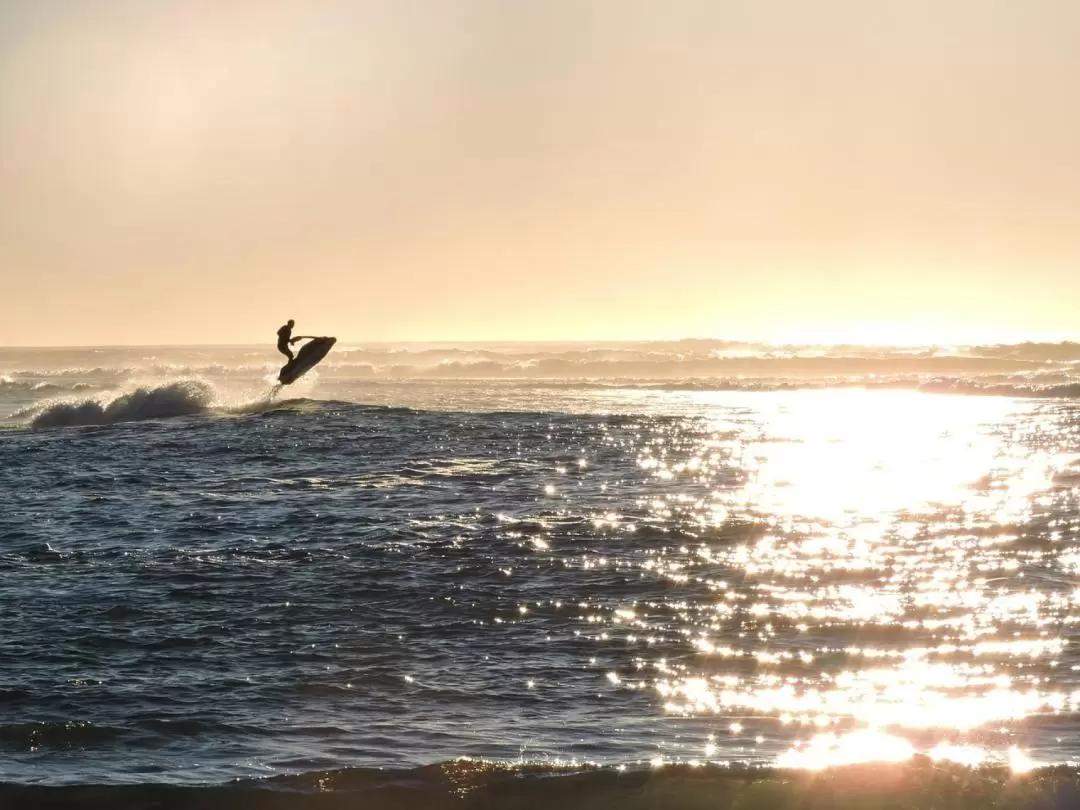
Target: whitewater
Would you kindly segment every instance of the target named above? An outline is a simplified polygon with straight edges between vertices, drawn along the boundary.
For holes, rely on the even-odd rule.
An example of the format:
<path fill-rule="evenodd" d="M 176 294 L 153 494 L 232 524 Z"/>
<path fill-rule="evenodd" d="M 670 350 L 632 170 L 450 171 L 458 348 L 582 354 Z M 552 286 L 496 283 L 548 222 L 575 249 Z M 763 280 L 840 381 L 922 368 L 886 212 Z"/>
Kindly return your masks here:
<path fill-rule="evenodd" d="M 722 795 L 731 806 L 776 806 L 776 772 L 827 807 L 860 766 L 891 774 L 929 807 L 960 786 L 972 802 L 1012 795 L 1005 806 L 1072 806 L 1080 748 L 1080 518 L 1080 344 L 941 347 L 788 346 L 700 340 L 665 343 L 342 345 L 298 384 L 275 390 L 280 358 L 271 347 L 145 347 L 0 350 L 0 614 L 4 619 L 0 681 L 0 802 L 7 806 L 124 806 L 303 802 L 315 795 L 378 806 L 574 806 L 684 806 Z M 849 776 L 814 777 L 833 765 Z"/>

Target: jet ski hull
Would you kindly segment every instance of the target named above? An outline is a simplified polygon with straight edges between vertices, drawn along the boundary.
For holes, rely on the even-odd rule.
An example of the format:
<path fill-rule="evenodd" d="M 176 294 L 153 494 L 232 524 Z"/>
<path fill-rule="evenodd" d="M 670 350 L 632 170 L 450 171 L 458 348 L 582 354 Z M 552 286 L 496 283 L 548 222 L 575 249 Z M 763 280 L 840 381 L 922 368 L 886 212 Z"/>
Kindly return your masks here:
<path fill-rule="evenodd" d="M 319 337 L 311 340 L 302 347 L 291 361 L 281 368 L 278 377 L 279 383 L 286 385 L 293 383 L 324 359 L 336 342 L 336 337 Z"/>

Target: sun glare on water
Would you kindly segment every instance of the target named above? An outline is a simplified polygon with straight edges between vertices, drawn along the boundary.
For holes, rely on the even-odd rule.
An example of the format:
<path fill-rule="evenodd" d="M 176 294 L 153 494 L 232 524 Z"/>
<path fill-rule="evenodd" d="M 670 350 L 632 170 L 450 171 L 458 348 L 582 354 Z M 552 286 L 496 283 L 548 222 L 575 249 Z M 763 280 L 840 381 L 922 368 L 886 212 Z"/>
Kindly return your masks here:
<path fill-rule="evenodd" d="M 709 422 L 708 436 L 695 444 L 654 442 L 640 453 L 639 466 L 674 491 L 649 505 L 655 518 L 697 523 L 699 539 L 675 553 L 654 557 L 645 568 L 687 589 L 706 588 L 712 596 L 681 602 L 679 631 L 699 653 L 694 660 L 654 662 L 654 690 L 670 716 L 740 718 L 748 733 L 790 743 L 775 758 L 783 766 L 812 768 L 866 761 L 899 761 L 919 751 L 937 759 L 974 765 L 989 760 L 1007 763 L 1016 771 L 1030 769 L 1033 760 L 1021 750 L 1023 724 L 1036 718 L 1077 711 L 1080 693 L 1050 675 L 1068 652 L 1060 628 L 1076 620 L 1073 590 L 1030 588 L 1025 572 L 1052 553 L 1025 543 L 1025 525 L 1055 509 L 1054 481 L 1076 461 L 1054 420 L 1033 403 L 999 398 L 976 399 L 902 392 L 825 391 L 770 398 L 740 411 L 741 400 L 710 393 L 690 396 Z M 1057 536 L 1080 528 L 1061 503 Z M 1018 432 L 1021 424 L 1039 425 L 1029 436 Z"/>

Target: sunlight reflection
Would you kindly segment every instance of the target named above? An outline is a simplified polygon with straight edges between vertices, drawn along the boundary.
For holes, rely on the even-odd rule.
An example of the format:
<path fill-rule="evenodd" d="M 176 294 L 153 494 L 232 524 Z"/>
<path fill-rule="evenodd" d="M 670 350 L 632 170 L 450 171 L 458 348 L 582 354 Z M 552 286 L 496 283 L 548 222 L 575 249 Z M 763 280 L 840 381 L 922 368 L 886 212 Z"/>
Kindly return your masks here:
<path fill-rule="evenodd" d="M 1033 716 L 1077 712 L 1076 693 L 1047 675 L 1067 649 L 1060 630 L 1078 602 L 1077 591 L 1029 586 L 1024 572 L 1049 552 L 1025 542 L 1025 528 L 1051 497 L 1077 463 L 1077 457 L 1050 426 L 1029 437 L 1009 425 L 1038 423 L 1037 404 L 1029 401 L 929 395 L 905 391 L 810 391 L 755 401 L 736 419 L 732 402 L 748 403 L 721 392 L 693 392 L 685 398 L 702 409 L 703 435 L 693 436 L 661 425 L 640 437 L 638 468 L 659 483 L 654 495 L 641 501 L 651 526 L 679 528 L 681 542 L 642 561 L 642 569 L 669 582 L 671 625 L 698 655 L 693 659 L 655 661 L 652 687 L 669 715 L 758 716 L 817 733 L 779 758 L 785 766 L 813 768 L 848 762 L 906 760 L 915 750 L 914 735 L 938 735 L 922 750 L 934 758 L 976 765 L 990 756 L 987 748 L 953 740 L 957 733 L 1008 729 Z M 1020 773 L 1030 761 L 1018 749 L 997 747 L 993 755 Z M 1080 572 L 1080 555 L 1068 548 L 1055 552 L 1067 571 Z M 1077 522 L 1061 519 L 1048 540 L 1076 535 Z"/>
<path fill-rule="evenodd" d="M 930 758 L 939 761 L 950 761 L 970 767 L 977 767 L 986 761 L 987 755 L 984 749 L 973 745 L 959 745 L 943 742 L 933 748 L 929 753 Z"/>
<path fill-rule="evenodd" d="M 844 765 L 868 762 L 901 762 L 909 759 L 916 753 L 911 743 L 901 738 L 872 731 L 862 731 L 840 736 L 829 733 L 817 735 L 801 747 L 793 748 L 779 757 L 776 763 L 783 768 L 797 768 L 815 770 Z"/>

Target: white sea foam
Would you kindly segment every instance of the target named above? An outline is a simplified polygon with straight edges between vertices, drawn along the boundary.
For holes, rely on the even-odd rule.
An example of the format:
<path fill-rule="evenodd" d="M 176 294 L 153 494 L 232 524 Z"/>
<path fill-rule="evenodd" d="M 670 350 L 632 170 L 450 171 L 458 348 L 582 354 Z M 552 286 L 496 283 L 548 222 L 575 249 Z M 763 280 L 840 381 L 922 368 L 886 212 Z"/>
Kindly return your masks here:
<path fill-rule="evenodd" d="M 178 380 L 155 386 L 139 387 L 122 392 L 107 394 L 97 397 L 87 397 L 48 401 L 16 416 L 28 417 L 33 427 L 52 427 L 82 425 L 97 425 L 194 415 L 205 412 L 214 407 L 217 397 L 213 386 L 202 380 Z"/>

